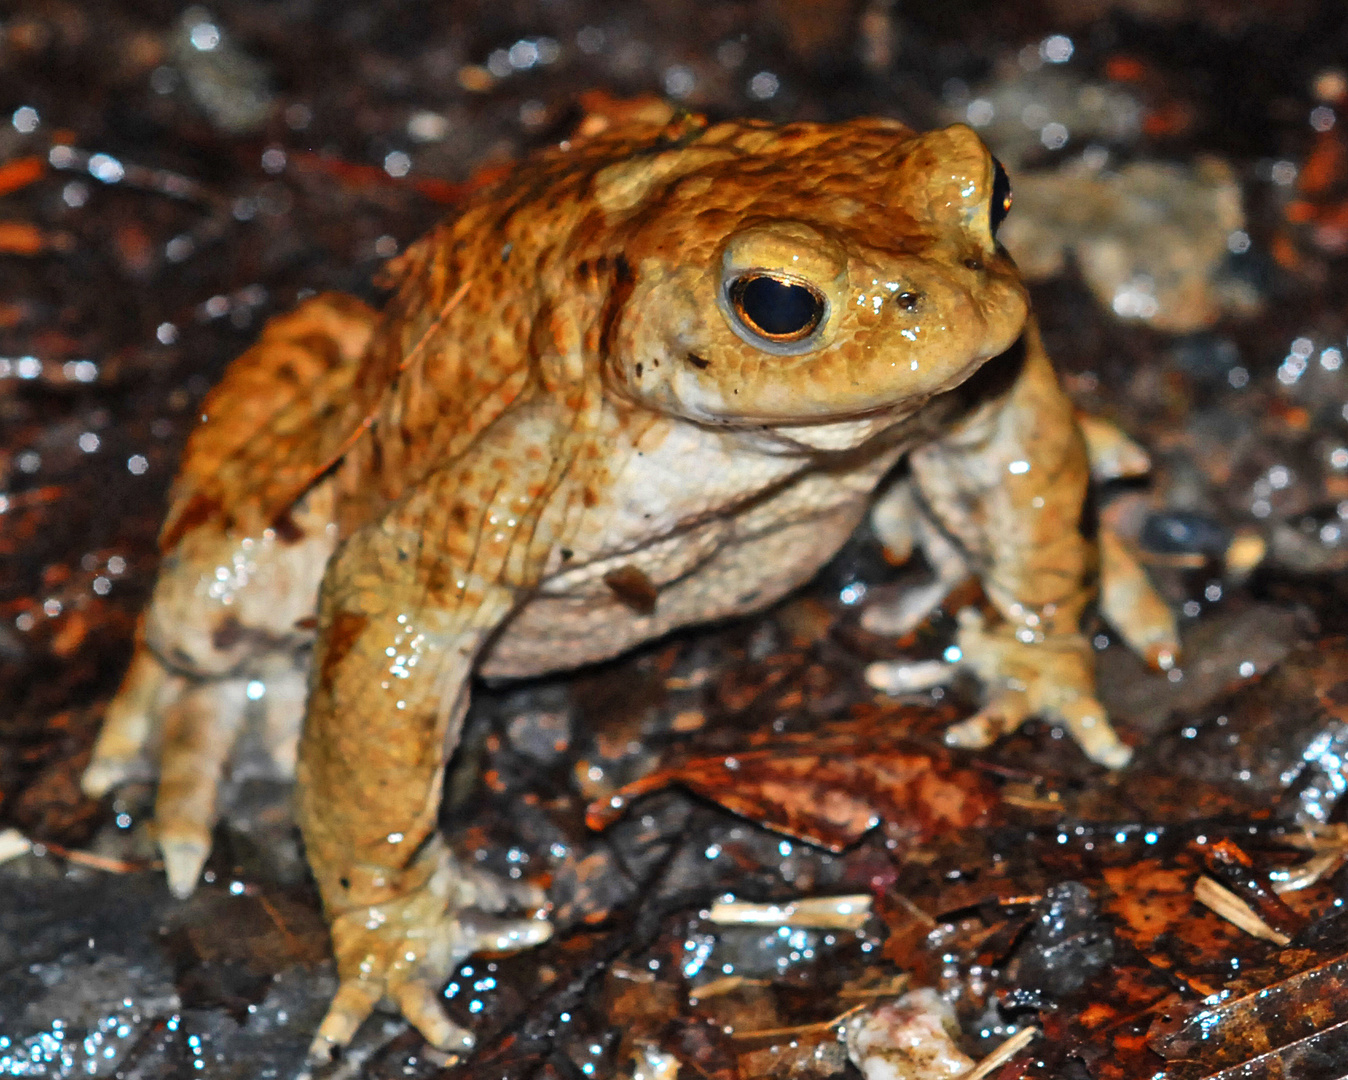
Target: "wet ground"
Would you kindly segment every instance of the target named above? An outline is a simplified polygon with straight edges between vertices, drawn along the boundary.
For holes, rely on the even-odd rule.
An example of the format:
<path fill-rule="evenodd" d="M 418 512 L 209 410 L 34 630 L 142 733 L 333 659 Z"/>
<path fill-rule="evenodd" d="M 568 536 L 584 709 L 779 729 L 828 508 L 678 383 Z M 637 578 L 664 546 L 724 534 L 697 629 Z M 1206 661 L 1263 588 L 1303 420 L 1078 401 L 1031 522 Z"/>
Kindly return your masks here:
<path fill-rule="evenodd" d="M 532 954 L 470 961 L 446 989 L 450 1010 L 479 1036 L 478 1056 L 452 1067 L 391 1016 L 370 1023 L 334 1075 L 545 1077 L 635 1075 L 856 1077 L 834 1020 L 914 986 L 935 986 L 954 1008 L 961 1050 L 975 1059 L 1030 1025 L 1044 1033 L 992 1076 L 1341 1076 L 1347 1058 L 1341 822 L 1348 679 L 1348 274 L 1348 18 L 1335 0 L 891 4 L 885 0 L 606 3 L 559 0 L 426 4 L 14 0 L 0 10 L 0 821 L 37 845 L 0 866 L 0 1076 L 292 1077 L 334 985 L 325 932 L 279 788 L 245 783 L 196 896 L 175 902 L 152 864 L 143 789 L 91 802 L 76 783 L 152 582 L 163 495 L 201 396 L 266 319 L 312 289 L 341 288 L 375 300 L 372 272 L 446 212 L 472 171 L 557 140 L 584 114 L 583 93 L 657 94 L 715 116 L 832 119 L 877 112 L 923 127 L 960 119 L 977 125 L 1011 172 L 1018 199 L 1004 238 L 1032 280 L 1048 347 L 1079 406 L 1124 426 L 1153 456 L 1151 476 L 1101 488 L 1101 517 L 1134 543 L 1181 620 L 1186 652 L 1177 670 L 1152 674 L 1095 624 L 1102 695 L 1137 757 L 1121 775 L 1094 768 L 1061 733 L 1035 723 L 985 753 L 947 755 L 938 734 L 974 700 L 962 685 L 894 698 L 872 688 L 878 661 L 940 659 L 954 632 L 949 612 L 898 643 L 860 628 L 867 604 L 920 578 L 860 535 L 807 591 L 760 618 L 689 634 L 614 664 L 538 684 L 483 688 L 449 784 L 444 823 L 465 857 L 547 886 L 559 937 Z M 870 916 L 727 926 L 710 907 L 728 894 L 745 903 L 864 895 Z M 586 809 L 645 776 L 650 789 L 602 833 L 587 825 Z M 1243 898 L 1254 924 L 1214 900 L 1206 879 Z M 845 792 L 851 816 L 818 813 Z"/>

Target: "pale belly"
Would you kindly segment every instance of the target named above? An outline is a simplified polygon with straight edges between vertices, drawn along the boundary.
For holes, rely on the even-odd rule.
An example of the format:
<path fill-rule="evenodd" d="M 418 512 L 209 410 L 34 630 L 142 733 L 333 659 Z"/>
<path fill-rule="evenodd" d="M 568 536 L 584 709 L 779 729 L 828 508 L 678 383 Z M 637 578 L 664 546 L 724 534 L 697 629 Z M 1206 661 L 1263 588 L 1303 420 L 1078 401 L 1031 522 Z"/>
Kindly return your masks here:
<path fill-rule="evenodd" d="M 730 527 L 709 527 L 707 536 L 692 535 L 669 551 L 637 551 L 585 569 L 584 578 L 567 590 L 565 578 L 542 590 L 520 608 L 483 655 L 478 670 L 485 677 L 527 677 L 606 659 L 682 626 L 744 614 L 765 607 L 810 579 L 852 534 L 868 506 L 868 499 L 853 497 L 841 505 L 747 536 Z M 651 611 L 642 613 L 603 582 L 605 572 L 631 567 L 659 587 Z"/>

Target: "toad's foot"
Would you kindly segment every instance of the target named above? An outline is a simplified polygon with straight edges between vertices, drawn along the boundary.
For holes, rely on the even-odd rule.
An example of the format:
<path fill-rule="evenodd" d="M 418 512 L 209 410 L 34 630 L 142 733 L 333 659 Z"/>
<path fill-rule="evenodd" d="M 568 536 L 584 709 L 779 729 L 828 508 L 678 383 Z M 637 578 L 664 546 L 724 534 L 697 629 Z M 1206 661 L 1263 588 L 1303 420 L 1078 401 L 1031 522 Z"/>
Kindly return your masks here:
<path fill-rule="evenodd" d="M 960 612 L 958 641 L 964 665 L 985 683 L 988 704 L 971 718 L 947 729 L 946 740 L 949 745 L 974 748 L 987 746 L 1002 735 L 1014 731 L 1032 715 L 1063 724 L 1089 758 L 1110 768 L 1122 768 L 1131 759 L 1132 750 L 1120 741 L 1109 721 L 1106 711 L 1094 696 L 1093 658 L 1090 645 L 1081 634 L 1055 634 L 1024 641 L 1017 638 L 1015 628 L 1004 624 L 988 629 L 978 611 L 968 607 Z"/>
<path fill-rule="evenodd" d="M 193 680 L 171 672 L 147 649 L 140 646 L 120 695 L 110 704 L 100 736 L 81 781 L 84 793 L 96 798 L 130 780 L 159 776 L 155 808 L 155 833 L 171 891 L 180 899 L 192 894 L 211 848 L 211 832 L 220 812 L 221 790 L 227 780 L 259 775 L 288 779 L 294 772 L 295 748 L 304 699 L 304 673 L 287 658 L 259 665 L 251 675 Z M 246 755 L 239 753 L 247 712 L 260 695 L 260 714 Z"/>
<path fill-rule="evenodd" d="M 389 900 L 340 912 L 332 919 L 331 932 L 341 985 L 308 1051 L 311 1063 L 330 1061 L 334 1051 L 347 1044 L 381 998 L 388 998 L 437 1050 L 461 1053 L 473 1048 L 473 1035 L 446 1017 L 439 999 L 442 986 L 461 961 L 479 951 L 513 951 L 542 943 L 552 935 L 551 924 L 541 918 L 513 919 L 483 914 L 483 910 L 498 910 L 511 903 L 540 907 L 544 897 L 535 887 L 514 885 L 461 866 L 447 856 L 421 887 Z"/>

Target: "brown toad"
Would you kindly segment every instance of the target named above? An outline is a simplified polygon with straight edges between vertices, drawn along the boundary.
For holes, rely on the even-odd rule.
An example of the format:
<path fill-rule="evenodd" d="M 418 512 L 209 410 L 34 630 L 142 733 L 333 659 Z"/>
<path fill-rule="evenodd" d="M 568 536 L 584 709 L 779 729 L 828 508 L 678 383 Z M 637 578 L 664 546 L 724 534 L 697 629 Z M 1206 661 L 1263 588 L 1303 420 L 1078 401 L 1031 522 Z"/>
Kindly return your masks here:
<path fill-rule="evenodd" d="M 976 572 L 1001 621 L 964 617 L 959 647 L 988 686 L 988 707 L 950 733 L 962 745 L 984 745 L 1034 712 L 1064 723 L 1091 758 L 1118 767 L 1129 756 L 1094 697 L 1092 660 L 1078 620 L 1096 590 L 1098 548 L 1079 528 L 1089 471 L 1084 436 L 1041 348 L 1017 271 L 994 237 L 1009 200 L 1002 171 L 973 132 L 962 125 L 918 136 L 892 119 L 779 126 L 686 118 L 639 121 L 536 155 L 482 189 L 392 267 L 398 291 L 381 314 L 350 298 L 320 295 L 272 322 L 208 398 L 171 496 L 161 573 L 129 675 L 110 710 L 85 786 L 100 793 L 130 774 L 147 746 L 159 748 L 158 834 L 174 892 L 190 893 L 208 851 L 219 783 L 252 698 L 261 695 L 273 758 L 297 774 L 299 824 L 330 921 L 341 983 L 314 1050 L 342 1044 L 385 994 L 437 1047 L 464 1047 L 469 1038 L 443 1015 L 436 993 L 455 964 L 477 948 L 542 940 L 547 923 L 459 917 L 466 908 L 503 908 L 504 891 L 455 863 L 435 828 L 443 776 L 467 706 L 471 675 L 527 676 L 609 657 L 678 626 L 762 608 L 811 577 L 874 506 L 877 532 L 895 554 L 922 542 L 943 574 L 918 607 L 927 611 L 966 566 Z M 1173 648 L 1173 624 L 1125 557 L 1106 558 L 1104 608 L 1133 643 L 1159 657 Z"/>

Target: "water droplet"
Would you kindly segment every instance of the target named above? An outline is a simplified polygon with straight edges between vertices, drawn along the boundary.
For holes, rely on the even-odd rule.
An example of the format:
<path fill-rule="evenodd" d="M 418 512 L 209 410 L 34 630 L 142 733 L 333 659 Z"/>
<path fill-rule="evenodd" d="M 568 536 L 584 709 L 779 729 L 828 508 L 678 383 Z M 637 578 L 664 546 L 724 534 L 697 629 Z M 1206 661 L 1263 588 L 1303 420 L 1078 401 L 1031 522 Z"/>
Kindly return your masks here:
<path fill-rule="evenodd" d="M 16 131 L 22 134 L 29 134 L 36 130 L 40 122 L 39 112 L 31 106 L 24 105 L 17 108 L 12 115 L 11 122 Z"/>

